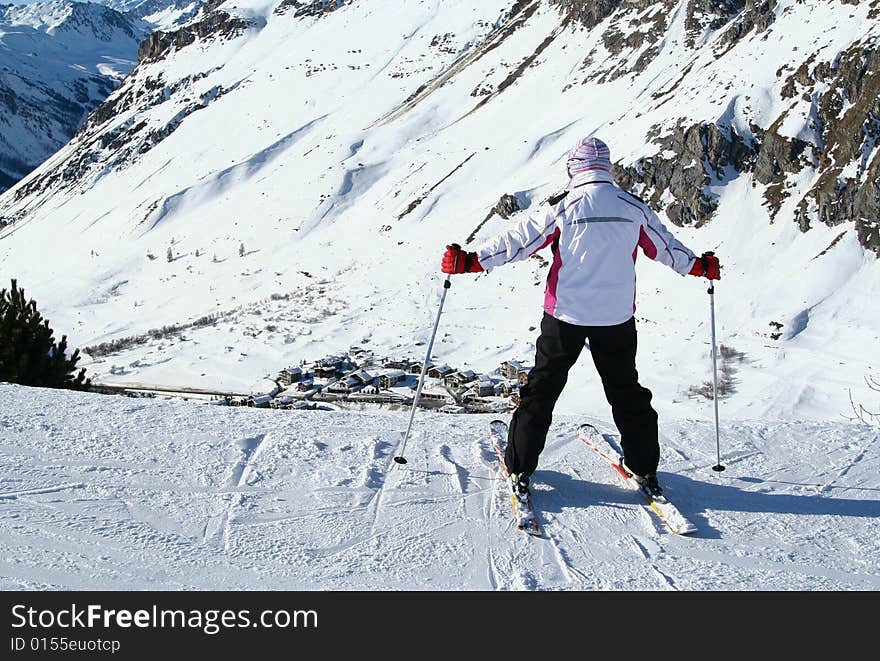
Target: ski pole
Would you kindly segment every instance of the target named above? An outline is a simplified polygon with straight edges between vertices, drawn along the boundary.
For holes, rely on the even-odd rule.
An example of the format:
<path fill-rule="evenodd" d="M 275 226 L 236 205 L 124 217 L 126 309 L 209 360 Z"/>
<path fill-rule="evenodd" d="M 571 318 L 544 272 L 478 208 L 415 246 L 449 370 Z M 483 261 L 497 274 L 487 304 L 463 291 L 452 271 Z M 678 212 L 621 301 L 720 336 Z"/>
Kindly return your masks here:
<path fill-rule="evenodd" d="M 718 399 L 716 338 L 714 301 L 714 283 L 710 279 L 708 292 L 710 297 L 710 310 L 711 330 L 713 373 L 713 397 L 714 405 L 715 425 L 717 464 L 712 467 L 715 472 L 723 472 L 725 469 L 720 460 L 720 439 L 719 422 Z M 714 256 L 714 252 L 706 252 L 706 256 Z"/>
<path fill-rule="evenodd" d="M 415 413 L 424 382 L 430 359 L 432 352 L 432 348 L 439 324 L 440 318 L 447 293 L 451 286 L 450 275 L 447 276 L 443 284 L 443 290 L 438 311 L 436 317 L 423 364 L 409 419 L 408 424 L 399 455 L 394 457 L 394 461 L 399 464 L 406 464 L 407 461 L 404 456 L 405 447 L 411 431 Z M 462 248 L 457 244 L 451 244 L 451 248 L 455 250 L 459 250 Z"/>

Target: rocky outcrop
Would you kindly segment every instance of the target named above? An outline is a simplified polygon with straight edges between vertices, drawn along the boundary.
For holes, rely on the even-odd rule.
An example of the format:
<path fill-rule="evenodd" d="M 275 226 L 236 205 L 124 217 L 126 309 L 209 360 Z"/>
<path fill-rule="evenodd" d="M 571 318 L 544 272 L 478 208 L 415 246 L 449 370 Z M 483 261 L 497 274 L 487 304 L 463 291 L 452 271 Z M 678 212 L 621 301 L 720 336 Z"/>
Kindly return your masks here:
<path fill-rule="evenodd" d="M 798 206 L 797 221 L 805 231 L 815 220 L 832 226 L 853 220 L 862 245 L 880 254 L 880 141 L 880 53 L 876 40 L 868 44 L 857 44 L 839 55 L 831 65 L 817 65 L 806 75 L 798 69 L 793 76 L 792 88 L 802 89 L 802 97 L 815 99 L 816 114 L 820 123 L 822 145 L 818 152 L 818 180 Z"/>
<path fill-rule="evenodd" d="M 562 11 L 570 15 L 579 22 L 589 29 L 595 27 L 619 8 L 625 4 L 625 0 L 551 0 L 551 4 L 558 6 Z"/>
<path fill-rule="evenodd" d="M 624 75 L 640 73 L 655 59 L 661 50 L 670 20 L 678 4 L 677 0 L 549 0 L 553 4 L 587 28 L 592 29 L 609 20 L 602 34 L 602 43 L 611 55 L 618 56 L 628 51 L 633 57 L 618 57 L 615 66 L 600 72 L 595 72 L 583 81 L 602 83 L 612 81 Z M 721 31 L 715 50 L 716 58 L 721 56 L 752 31 L 759 32 L 766 30 L 775 18 L 776 0 L 691 0 L 686 4 L 685 41 L 689 49 L 698 46 L 698 42 L 710 34 Z M 584 68 L 590 67 L 597 55 L 595 48 L 585 59 Z"/>
<path fill-rule="evenodd" d="M 188 116 L 204 108 L 235 88 L 213 87 L 194 100 L 181 105 L 173 117 L 159 127 L 150 127 L 142 117 L 149 108 L 174 98 L 207 74 L 200 74 L 182 79 L 171 85 L 166 85 L 161 77 L 140 79 L 136 77 L 129 78 L 125 86 L 87 118 L 75 139 L 79 144 L 71 156 L 61 165 L 46 172 L 22 186 L 15 193 L 16 200 L 54 186 L 66 187 L 83 181 L 100 162 L 102 171 L 122 169 L 130 165 L 139 156 L 149 151 L 173 133 Z M 106 128 L 107 122 L 132 109 L 136 110 L 127 120 L 111 128 Z"/>
<path fill-rule="evenodd" d="M 495 205 L 489 211 L 487 215 L 470 234 L 465 241 L 465 245 L 472 243 L 479 232 L 488 221 L 496 215 L 505 220 L 509 219 L 513 214 L 524 209 L 529 205 L 527 200 L 521 200 L 517 194 L 503 194 Z"/>
<path fill-rule="evenodd" d="M 661 155 L 641 158 L 630 167 L 614 166 L 615 179 L 626 189 L 638 192 L 655 208 L 664 208 L 669 219 L 678 226 L 693 225 L 698 227 L 709 221 L 717 208 L 717 202 L 709 188 L 752 168 L 756 152 L 754 146 L 730 128 L 711 124 L 696 124 L 688 127 L 678 126 L 671 135 L 658 139 L 662 154 L 673 153 L 670 157 Z"/>
<path fill-rule="evenodd" d="M 133 64 L 138 42 L 143 36 L 143 25 L 99 4 L 57 1 L 38 5 L 0 5 L 0 193 L 14 185 L 65 144 L 76 132 L 86 115 L 116 89 L 124 72 Z"/>
<path fill-rule="evenodd" d="M 347 4 L 351 4 L 354 0 L 314 0 L 310 1 L 288 0 L 284 0 L 275 10 L 274 14 L 283 14 L 293 10 L 293 17 L 322 16 L 328 14 L 342 7 Z"/>
<path fill-rule="evenodd" d="M 758 146 L 754 166 L 754 179 L 766 186 L 764 195 L 771 218 L 775 217 L 785 199 L 790 196 L 786 188 L 786 180 L 788 175 L 801 172 L 805 167 L 815 167 L 817 156 L 813 145 L 797 138 L 785 138 L 777 132 L 780 121 L 777 121 L 766 131 L 752 125 Z"/>
<path fill-rule="evenodd" d="M 730 25 L 722 34 L 715 52 L 716 57 L 720 57 L 747 35 L 753 31 L 757 33 L 765 32 L 775 19 L 775 10 L 778 0 L 745 0 L 741 12 L 732 20 Z M 732 0 L 732 4 L 739 4 L 742 0 Z"/>
<path fill-rule="evenodd" d="M 694 47 L 696 43 L 706 32 L 717 30 L 725 25 L 730 19 L 738 14 L 744 7 L 746 0 L 692 0 L 687 4 L 685 24 L 686 34 L 686 42 L 689 47 Z"/>
<path fill-rule="evenodd" d="M 183 48 L 198 40 L 215 39 L 231 39 L 243 32 L 249 25 L 247 20 L 216 9 L 222 3 L 216 0 L 206 4 L 196 19 L 177 29 L 169 32 L 156 31 L 149 35 L 140 45 L 138 51 L 138 63 L 153 62 L 164 59 L 172 52 Z"/>
<path fill-rule="evenodd" d="M 829 63 L 809 58 L 785 79 L 781 96 L 794 104 L 810 103 L 815 143 L 780 133 L 789 110 L 784 112 L 767 129 L 751 125 L 752 136 L 739 136 L 731 127 L 708 123 L 676 127 L 670 135 L 653 138 L 661 155 L 641 158 L 629 167 L 615 166 L 615 174 L 622 185 L 643 195 L 655 208 L 664 208 L 671 221 L 678 225 L 701 225 L 709 221 L 718 207 L 710 188 L 744 173 L 751 173 L 755 182 L 765 185 L 764 196 L 771 218 L 775 217 L 784 202 L 793 195 L 802 196 L 796 205 L 795 220 L 803 232 L 818 222 L 833 226 L 852 221 L 862 245 L 880 255 L 880 64 L 880 52 L 873 44 L 856 44 Z M 805 169 L 813 170 L 813 182 L 806 190 L 797 188 L 794 182 Z"/>
<path fill-rule="evenodd" d="M 521 210 L 520 202 L 515 195 L 507 194 L 503 194 L 491 211 L 506 220 L 514 213 Z"/>

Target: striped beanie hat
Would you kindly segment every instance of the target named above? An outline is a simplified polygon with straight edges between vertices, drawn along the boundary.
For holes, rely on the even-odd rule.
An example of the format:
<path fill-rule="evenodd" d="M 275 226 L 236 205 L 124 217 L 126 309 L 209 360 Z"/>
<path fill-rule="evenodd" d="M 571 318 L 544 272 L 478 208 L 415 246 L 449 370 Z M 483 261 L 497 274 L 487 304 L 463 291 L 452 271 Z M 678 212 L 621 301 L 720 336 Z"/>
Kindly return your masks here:
<path fill-rule="evenodd" d="M 567 164 L 568 173 L 571 177 L 585 172 L 598 170 L 602 170 L 610 173 L 612 165 L 610 159 L 610 151 L 607 145 L 599 139 L 594 137 L 587 137 L 580 140 L 571 150 L 568 155 Z"/>

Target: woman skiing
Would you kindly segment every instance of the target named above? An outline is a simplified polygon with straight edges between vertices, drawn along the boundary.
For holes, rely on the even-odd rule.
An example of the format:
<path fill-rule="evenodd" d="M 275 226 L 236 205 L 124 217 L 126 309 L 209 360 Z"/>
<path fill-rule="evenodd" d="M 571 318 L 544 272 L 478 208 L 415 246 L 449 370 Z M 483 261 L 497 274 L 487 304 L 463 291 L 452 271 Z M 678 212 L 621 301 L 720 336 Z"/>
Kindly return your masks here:
<path fill-rule="evenodd" d="M 655 497 L 663 494 L 656 475 L 660 455 L 656 412 L 651 405 L 652 393 L 639 384 L 635 362 L 637 342 L 635 315 L 635 262 L 638 249 L 681 274 L 720 279 L 720 261 L 709 252 L 698 257 L 674 237 L 645 202 L 618 187 L 613 180 L 609 146 L 594 136 L 581 139 L 567 156 L 568 186 L 516 226 L 482 243 L 473 253 L 448 245 L 442 260 L 442 272 L 449 274 L 481 271 L 524 259 L 549 245 L 554 258 L 548 275 L 540 335 L 537 340 L 535 363 L 520 393 L 520 403 L 511 420 L 505 458 L 513 492 L 522 504 L 528 501 L 529 478 L 537 466 L 551 421 L 554 406 L 585 343 L 589 347 L 620 435 L 625 468 L 634 475 L 642 488 Z"/>

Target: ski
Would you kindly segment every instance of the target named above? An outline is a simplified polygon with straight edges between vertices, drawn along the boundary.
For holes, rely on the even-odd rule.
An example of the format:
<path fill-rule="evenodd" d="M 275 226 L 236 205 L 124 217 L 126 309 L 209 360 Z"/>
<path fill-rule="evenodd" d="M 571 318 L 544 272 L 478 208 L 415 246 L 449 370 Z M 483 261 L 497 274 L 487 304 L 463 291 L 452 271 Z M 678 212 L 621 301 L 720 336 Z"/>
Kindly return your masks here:
<path fill-rule="evenodd" d="M 632 474 L 621 465 L 621 458 L 619 454 L 605 439 L 596 427 L 590 424 L 583 424 L 578 429 L 578 438 L 594 451 L 614 469 L 618 476 L 626 482 L 629 486 L 638 490 L 644 497 L 648 508 L 666 525 L 671 532 L 681 535 L 690 534 L 697 532 L 696 526 L 683 516 L 679 510 L 664 496 L 655 497 L 643 490 Z"/>
<path fill-rule="evenodd" d="M 523 503 L 516 498 L 504 460 L 508 436 L 508 425 L 500 420 L 494 420 L 489 423 L 489 439 L 497 456 L 500 469 L 505 478 L 505 483 L 509 489 L 513 510 L 514 520 L 518 530 L 533 536 L 541 536 L 541 530 L 530 495 L 527 503 Z"/>

